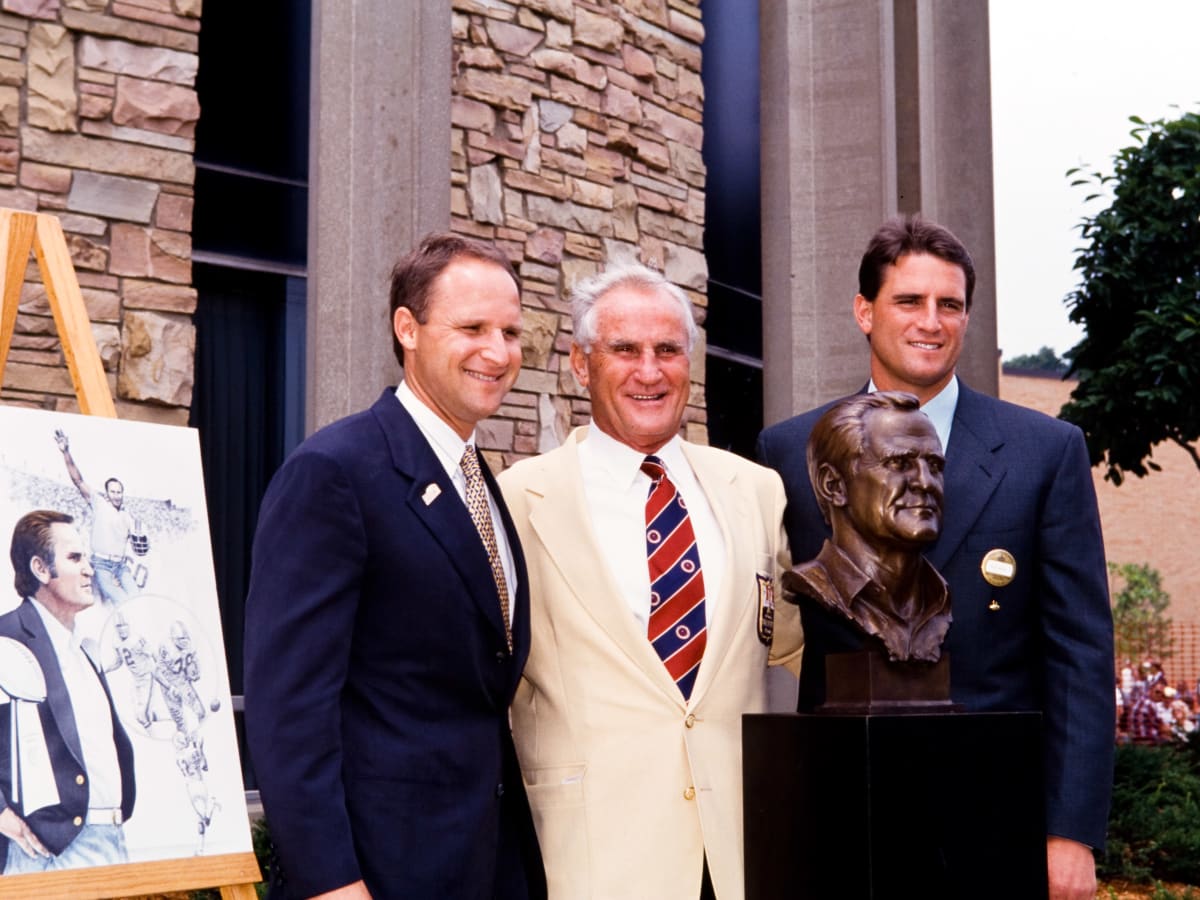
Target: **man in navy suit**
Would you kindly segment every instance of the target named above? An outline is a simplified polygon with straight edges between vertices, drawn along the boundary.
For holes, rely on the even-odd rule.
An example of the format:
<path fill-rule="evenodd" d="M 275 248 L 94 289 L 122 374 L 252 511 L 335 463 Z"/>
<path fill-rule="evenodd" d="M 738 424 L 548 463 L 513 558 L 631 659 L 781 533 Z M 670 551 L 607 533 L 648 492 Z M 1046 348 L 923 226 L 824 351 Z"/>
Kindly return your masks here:
<path fill-rule="evenodd" d="M 952 698 L 972 711 L 1037 710 L 1043 713 L 1048 865 L 1051 899 L 1095 897 L 1094 849 L 1103 845 L 1111 791 L 1114 716 L 1112 626 L 1099 517 L 1083 435 L 1075 426 L 972 391 L 954 375 L 970 314 L 975 275 L 969 252 L 948 230 L 919 218 L 889 220 L 872 237 L 861 263 L 853 313 L 870 346 L 870 390 L 902 390 L 916 395 L 946 448 L 945 511 L 941 535 L 925 555 L 950 583 L 953 621 L 945 646 L 950 656 Z M 814 497 L 804 459 L 808 436 L 825 407 L 767 428 L 758 439 L 758 456 L 782 475 L 789 499 L 785 521 L 795 562 L 815 558 L 829 532 Z M 857 648 L 861 638 L 847 625 L 807 603 L 802 610 L 806 641 L 798 708 L 807 712 L 824 700 L 824 654 Z"/>
<path fill-rule="evenodd" d="M 406 378 L 367 410 L 319 430 L 290 456 L 273 480 L 261 506 L 246 615 L 245 713 L 248 743 L 283 877 L 275 896 L 519 899 L 544 896 L 544 876 L 509 728 L 508 709 L 529 649 L 528 586 L 523 556 L 499 490 L 474 447 L 475 425 L 496 411 L 520 371 L 521 310 L 517 277 L 507 258 L 494 247 L 447 233 L 430 235 L 394 269 L 390 291 L 394 346 Z"/>

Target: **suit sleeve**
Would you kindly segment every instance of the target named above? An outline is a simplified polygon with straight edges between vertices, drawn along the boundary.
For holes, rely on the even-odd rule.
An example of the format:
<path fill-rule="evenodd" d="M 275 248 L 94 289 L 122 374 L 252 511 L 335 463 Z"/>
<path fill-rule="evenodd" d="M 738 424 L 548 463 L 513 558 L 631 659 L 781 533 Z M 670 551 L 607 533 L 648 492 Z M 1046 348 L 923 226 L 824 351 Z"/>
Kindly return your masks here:
<path fill-rule="evenodd" d="M 1114 695 L 1113 630 L 1099 514 L 1084 441 L 1079 429 L 1072 429 L 1040 516 L 1038 590 L 1040 595 L 1045 661 L 1045 694 L 1044 711 L 1047 832 L 1103 848 L 1111 793 L 1113 761 Z"/>
<path fill-rule="evenodd" d="M 786 498 L 783 486 L 778 474 L 772 471 L 770 475 L 770 485 L 767 526 L 773 537 L 774 555 L 773 583 L 775 604 L 774 617 L 774 630 L 767 664 L 783 666 L 799 678 L 804 641 L 798 605 L 783 600 L 782 574 L 791 567 L 791 554 L 783 520 Z"/>
<path fill-rule="evenodd" d="M 368 544 L 356 494 L 339 462 L 324 455 L 302 451 L 292 456 L 272 481 L 263 502 L 254 543 L 251 582 L 247 600 L 245 648 L 245 716 L 248 744 L 271 832 L 291 891 L 308 896 L 355 882 L 360 878 L 342 781 L 341 696 L 347 679 L 360 584 Z"/>

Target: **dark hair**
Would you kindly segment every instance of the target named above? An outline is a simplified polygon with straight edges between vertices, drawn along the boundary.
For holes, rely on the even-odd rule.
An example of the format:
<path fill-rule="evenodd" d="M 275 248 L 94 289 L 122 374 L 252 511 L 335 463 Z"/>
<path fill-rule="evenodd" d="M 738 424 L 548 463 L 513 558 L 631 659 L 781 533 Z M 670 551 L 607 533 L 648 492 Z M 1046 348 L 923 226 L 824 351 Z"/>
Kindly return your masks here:
<path fill-rule="evenodd" d="M 830 524 L 829 502 L 819 487 L 818 469 L 822 463 L 831 464 L 846 480 L 852 476 L 851 463 L 861 455 L 866 436 L 864 420 L 867 413 L 878 410 L 919 411 L 920 406 L 918 398 L 910 393 L 897 391 L 880 391 L 873 393 L 853 395 L 834 404 L 818 419 L 810 435 L 806 452 L 806 459 L 810 480 L 820 510 L 827 524 Z"/>
<path fill-rule="evenodd" d="M 105 492 L 108 492 L 111 484 L 115 483 L 119 485 L 124 488 L 123 484 L 117 477 L 111 477 L 106 480 L 104 484 Z"/>
<path fill-rule="evenodd" d="M 69 514 L 48 510 L 36 510 L 26 514 L 19 519 L 14 529 L 10 551 L 10 557 L 14 571 L 14 587 L 21 597 L 31 597 L 39 590 L 40 583 L 31 571 L 30 565 L 34 557 L 40 558 L 53 573 L 55 559 L 51 527 L 55 524 L 70 524 L 75 520 Z"/>
<path fill-rule="evenodd" d="M 886 268 L 896 263 L 900 257 L 910 254 L 928 254 L 960 267 L 966 279 L 966 310 L 970 312 L 975 284 L 975 270 L 972 258 L 963 243 L 949 230 L 918 215 L 890 218 L 872 236 L 862 258 L 858 273 L 859 293 L 869 301 L 875 301 L 882 284 Z"/>
<path fill-rule="evenodd" d="M 449 232 L 434 232 L 425 236 L 419 245 L 396 264 L 391 274 L 389 324 L 394 322 L 396 310 L 401 307 L 409 308 L 418 323 L 427 322 L 431 285 L 456 258 L 466 257 L 496 264 L 510 274 L 520 291 L 520 279 L 507 255 L 495 246 L 478 240 Z M 393 330 L 393 347 L 398 362 L 403 366 L 403 349 Z"/>

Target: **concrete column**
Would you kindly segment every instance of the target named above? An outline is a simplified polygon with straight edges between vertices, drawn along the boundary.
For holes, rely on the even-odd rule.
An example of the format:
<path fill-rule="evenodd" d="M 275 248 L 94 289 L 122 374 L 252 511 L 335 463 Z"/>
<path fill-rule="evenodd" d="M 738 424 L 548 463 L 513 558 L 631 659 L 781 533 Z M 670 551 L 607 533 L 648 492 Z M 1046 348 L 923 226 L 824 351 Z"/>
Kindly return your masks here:
<path fill-rule="evenodd" d="M 943 3 L 932 0 L 880 0 L 870 3 L 844 3 L 833 0 L 761 0 L 762 182 L 765 420 L 769 424 L 860 388 L 868 376 L 867 347 L 851 316 L 859 260 L 869 236 L 888 215 L 918 211 L 952 229 L 970 249 L 977 266 L 977 289 L 960 372 L 973 387 L 993 394 L 997 390 L 988 21 L 986 3 Z"/>
<path fill-rule="evenodd" d="M 371 403 L 385 385 L 396 383 L 400 371 L 393 355 L 388 306 L 388 279 L 394 263 L 427 231 L 449 227 L 451 12 L 449 0 L 314 0 L 313 15 L 309 214 L 306 424 L 308 431 Z"/>
<path fill-rule="evenodd" d="M 921 212 L 951 229 L 970 250 L 976 267 L 977 282 L 967 337 L 958 370 L 961 377 L 975 389 L 994 395 L 998 392 L 999 363 L 997 349 L 994 216 L 988 11 L 986 2 L 950 3 L 919 0 L 921 88 Z"/>
<path fill-rule="evenodd" d="M 761 0 L 762 182 L 765 420 L 769 424 L 859 388 L 867 378 L 867 346 L 852 317 L 858 262 L 869 235 L 895 207 L 896 179 L 891 0 L 866 3 L 843 3 L 830 0 Z"/>

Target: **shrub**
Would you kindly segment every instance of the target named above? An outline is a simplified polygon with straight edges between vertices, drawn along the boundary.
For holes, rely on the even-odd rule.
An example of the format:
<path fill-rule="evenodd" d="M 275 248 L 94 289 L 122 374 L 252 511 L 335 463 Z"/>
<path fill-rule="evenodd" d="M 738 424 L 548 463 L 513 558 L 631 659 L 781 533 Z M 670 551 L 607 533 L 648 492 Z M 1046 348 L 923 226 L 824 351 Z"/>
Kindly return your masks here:
<path fill-rule="evenodd" d="M 1105 878 L 1121 877 L 1144 882 L 1152 878 L 1200 885 L 1200 733 L 1195 733 L 1186 744 L 1151 747 L 1127 745 L 1117 747 L 1112 809 L 1106 850 L 1099 859 L 1098 874 Z"/>

